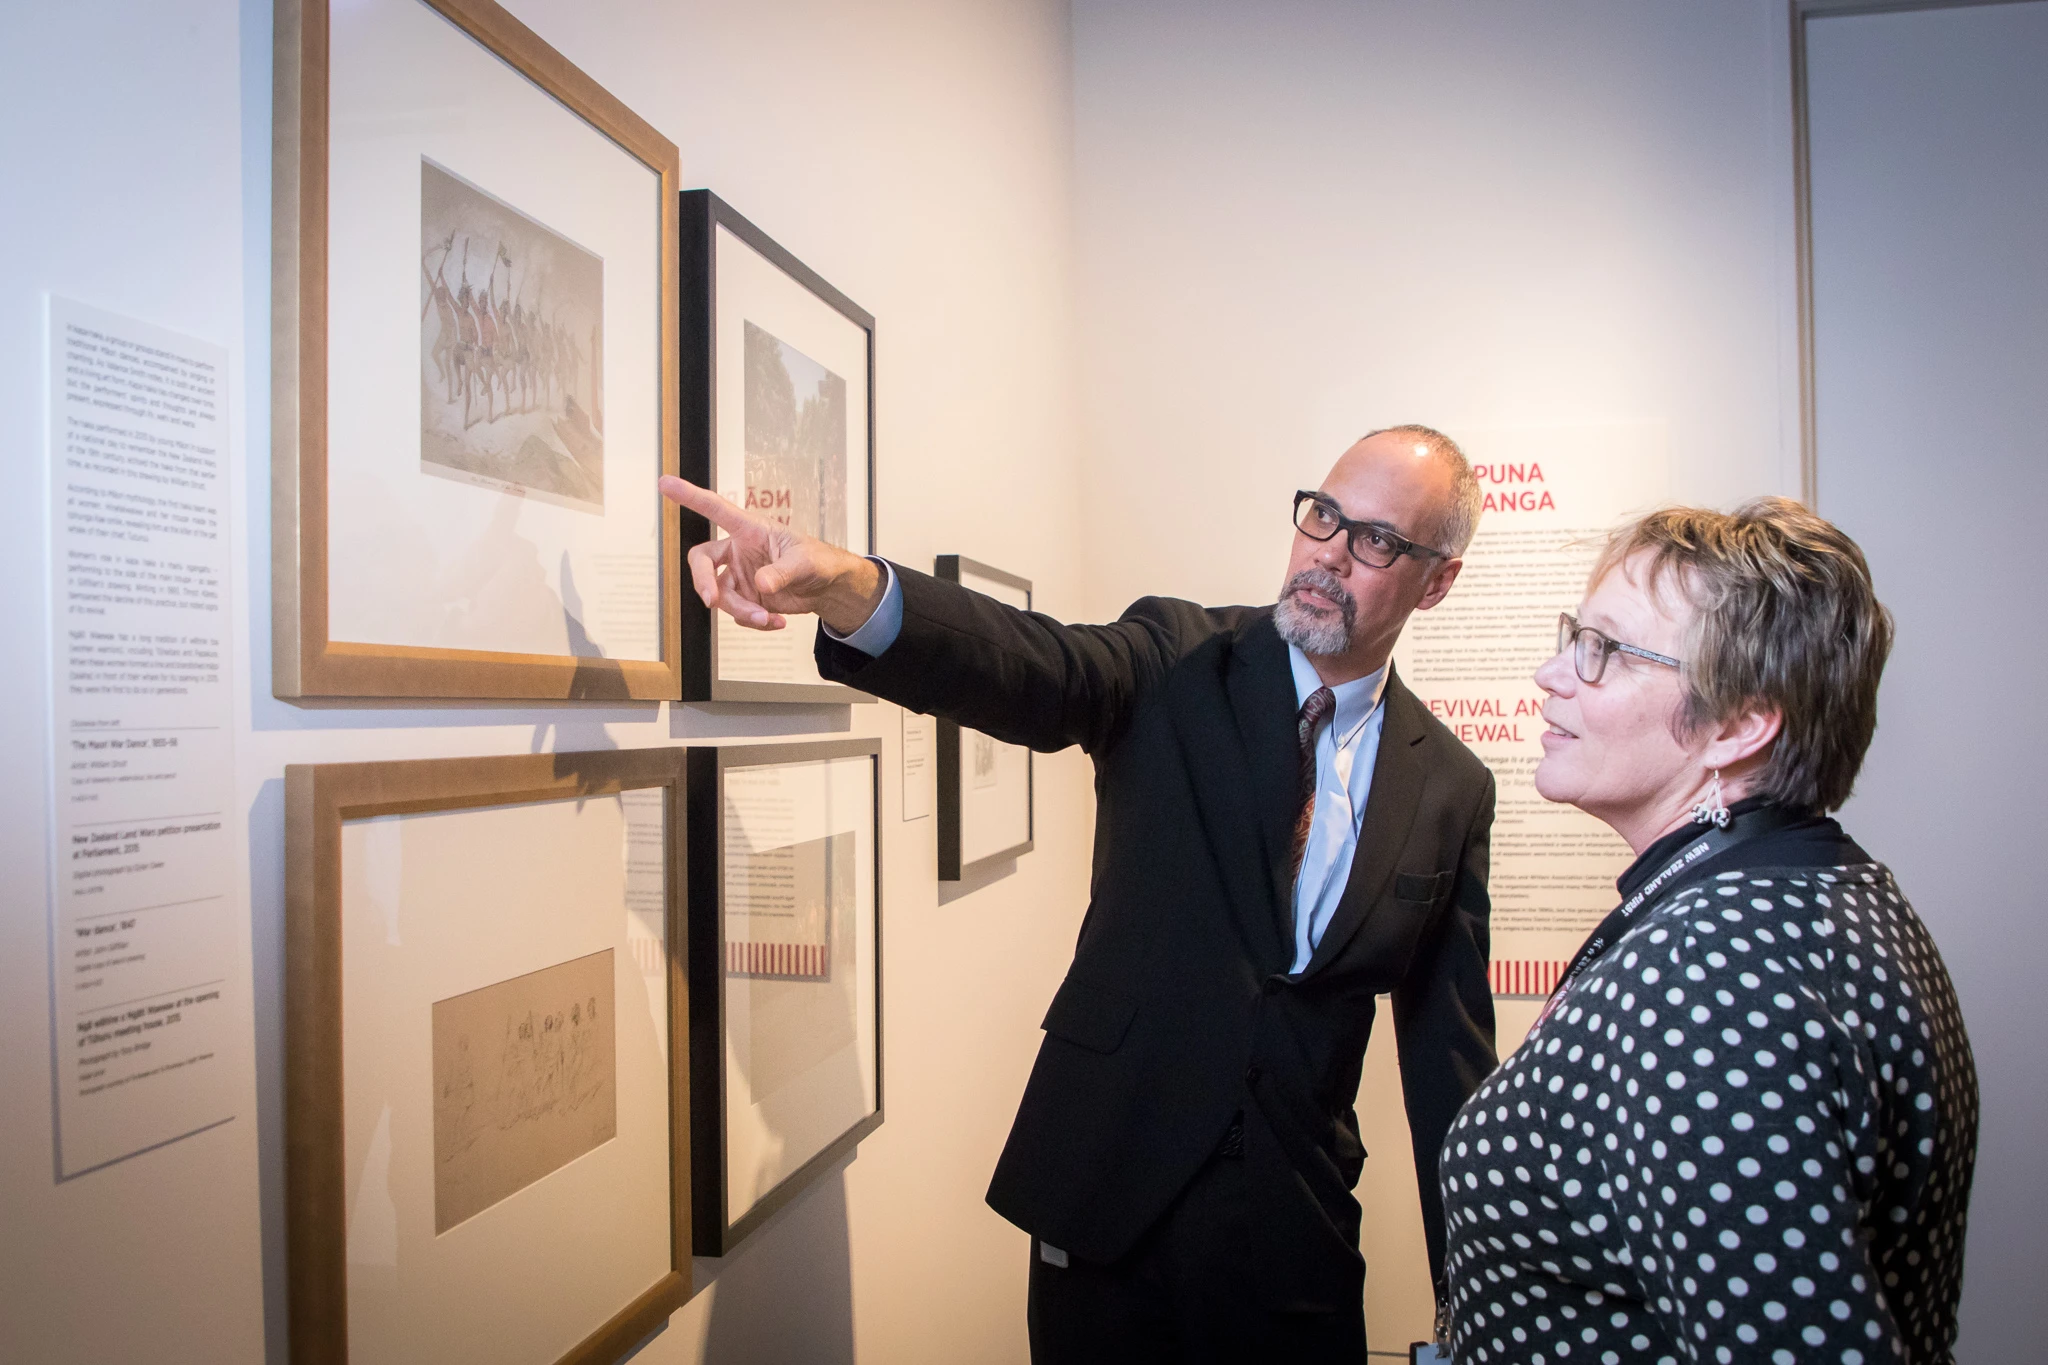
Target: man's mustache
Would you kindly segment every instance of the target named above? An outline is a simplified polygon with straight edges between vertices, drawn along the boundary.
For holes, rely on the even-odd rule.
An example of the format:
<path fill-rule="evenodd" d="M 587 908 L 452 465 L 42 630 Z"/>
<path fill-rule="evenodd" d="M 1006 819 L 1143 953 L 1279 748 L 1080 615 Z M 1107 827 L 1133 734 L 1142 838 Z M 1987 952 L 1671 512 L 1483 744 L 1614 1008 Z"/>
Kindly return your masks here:
<path fill-rule="evenodd" d="M 1355 614 L 1355 601 L 1335 574 L 1325 570 L 1310 569 L 1298 572 L 1289 579 L 1283 592 L 1282 597 L 1292 597 L 1302 589 L 1309 589 L 1333 602 L 1338 607 L 1347 630 L 1353 625 Z"/>

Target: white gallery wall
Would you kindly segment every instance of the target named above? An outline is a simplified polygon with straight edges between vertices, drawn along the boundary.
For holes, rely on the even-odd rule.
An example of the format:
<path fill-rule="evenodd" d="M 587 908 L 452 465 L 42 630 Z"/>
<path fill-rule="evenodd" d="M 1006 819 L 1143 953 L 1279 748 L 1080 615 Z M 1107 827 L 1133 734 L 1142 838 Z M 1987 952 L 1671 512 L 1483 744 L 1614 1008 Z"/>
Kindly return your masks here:
<path fill-rule="evenodd" d="M 2048 931 L 2028 854 L 2040 841 L 2039 775 L 2048 759 L 2048 726 L 2036 698 L 2048 655 L 2048 617 L 2040 606 L 2039 510 L 2048 494 L 2048 262 L 2041 251 L 2048 185 L 2048 0 L 1960 9 L 1832 17 L 1808 24 L 1813 203 L 1816 432 L 1819 509 L 1860 540 L 1899 631 L 1880 697 L 1879 732 L 1845 823 L 1892 867 L 1936 938 L 1956 985 L 1980 1076 L 1981 1138 L 1967 1249 L 1960 1360 L 2017 1361 L 2039 1357 L 2048 1319 L 2036 1286 L 2048 1243 L 2048 1182 L 2040 1174 L 2039 1145 L 2048 1127 L 2048 1060 L 2035 966 L 2048 951 Z"/>
<path fill-rule="evenodd" d="M 1027 1241 L 981 1202 L 1085 903 L 1091 800 L 1086 765 L 1071 754 L 1039 761 L 1037 851 L 963 895 L 936 883 L 933 819 L 902 823 L 893 707 L 592 706 L 292 707 L 270 698 L 268 572 L 270 5 L 263 0 L 0 7 L 0 244 L 0 423 L 14 495 L 0 505 L 0 562 L 10 665 L 0 686 L 0 737 L 11 778 L 0 789 L 0 1078 L 0 1359 L 48 1365 L 111 1361 L 219 1365 L 283 1359 L 281 788 L 285 764 L 653 745 L 841 731 L 884 738 L 885 1122 L 851 1160 L 724 1261 L 698 1261 L 699 1293 L 638 1358 L 647 1361 L 1020 1361 Z M 1070 274 L 1070 65 L 1067 10 L 1051 0 L 742 6 L 625 0 L 511 0 L 514 13 L 680 146 L 683 185 L 710 186 L 878 318 L 879 545 L 910 565 L 959 552 L 1031 577 L 1050 611 L 1082 609 Z M 248 861 L 240 1103 L 234 1123 L 59 1186 L 52 1181 L 45 810 L 47 678 L 42 323 L 45 290 L 220 343 L 231 356 L 239 824 Z"/>
<path fill-rule="evenodd" d="M 1623 425 L 1657 430 L 1676 497 L 1716 504 L 1798 488 L 1790 79 L 1784 0 L 1552 0 L 1538 7 L 1485 0 L 878 0 L 871 4 L 509 0 L 511 10 L 680 146 L 683 184 L 710 186 L 878 318 L 879 546 L 910 565 L 953 551 L 1032 577 L 1042 609 L 1097 620 L 1154 591 L 1216 602 L 1271 600 L 1287 546 L 1286 500 L 1368 427 L 1418 419 L 1459 431 Z M 981 1203 L 1085 902 L 1092 803 L 1085 759 L 1039 760 L 1037 850 L 1008 873 L 956 892 L 935 882 L 932 820 L 901 823 L 894 709 L 641 706 L 298 708 L 269 697 L 268 408 L 270 8 L 266 0 L 0 6 L 0 433 L 14 496 L 0 503 L 0 587 L 13 666 L 0 679 L 0 1079 L 0 1361 L 254 1362 L 283 1360 L 281 777 L 286 763 L 486 754 L 847 732 L 884 738 L 886 1122 L 851 1161 L 723 1262 L 698 1261 L 700 1292 L 639 1358 L 659 1362 L 1022 1360 L 1026 1241 Z M 48 290 L 226 346 L 232 387 L 239 827 L 247 860 L 243 1097 L 235 1123 L 61 1186 L 51 1180 L 46 796 L 48 675 L 42 297 Z M 2019 955 L 1937 920 L 1974 1027 L 1984 1009 L 2010 1039 L 1986 1045 L 1987 1171 L 2013 1171 L 1981 1193 L 1969 1313 L 2001 1316 L 1987 1339 L 2018 1344 L 2037 1307 L 2003 1278 L 2037 1262 L 2039 1184 L 2009 1165 L 2038 1126 L 1989 1069 L 2039 1052 Z M 1426 1330 L 1429 1306 L 1408 1144 L 1384 1014 L 1362 1087 L 1369 1323 L 1375 1351 L 1400 1351 Z M 1876 787 L 1913 793 L 1913 756 L 1885 759 L 1884 737 L 1865 793 L 1882 857 Z M 1531 1006 L 1501 1008 L 1504 1047 L 1527 1027 Z"/>
<path fill-rule="evenodd" d="M 1676 497 L 1715 504 L 1798 488 L 1789 49 L 1782 0 L 1644 5 L 1628 0 L 1559 0 L 1535 6 L 1452 0 L 1400 4 L 1299 0 L 1248 6 L 1213 0 L 1076 0 L 1074 30 L 1077 227 L 1091 610 L 1109 614 L 1146 592 L 1233 603 L 1273 600 L 1289 545 L 1288 500 L 1368 428 L 1414 420 L 1460 430 L 1645 424 L 1662 427 Z M 1429 1329 L 1430 1298 L 1408 1138 L 1383 1010 L 1358 1105 L 1364 1136 L 1368 1329 L 1373 1350 L 1401 1352 Z M 1509 1002 L 1500 1009 L 1500 1042 L 1511 1048 L 1530 1024 L 1534 1006 Z"/>

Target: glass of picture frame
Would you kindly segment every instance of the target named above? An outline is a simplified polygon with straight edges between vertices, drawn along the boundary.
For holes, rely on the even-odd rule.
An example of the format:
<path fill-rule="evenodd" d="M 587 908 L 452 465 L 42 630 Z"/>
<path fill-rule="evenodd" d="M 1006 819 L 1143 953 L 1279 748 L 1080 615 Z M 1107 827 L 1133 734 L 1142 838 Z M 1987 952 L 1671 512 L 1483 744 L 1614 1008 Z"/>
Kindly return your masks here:
<path fill-rule="evenodd" d="M 872 553 L 874 540 L 874 318 L 707 189 L 681 196 L 683 475 L 760 517 L 863 553 Z M 815 667 L 810 630 L 756 631 L 710 610 L 693 594 L 684 594 L 685 701 L 848 702 L 872 700 L 855 689 L 823 680 Z M 699 516 L 683 514 L 690 544 L 721 533 Z"/>
<path fill-rule="evenodd" d="M 1034 756 L 1030 750 L 940 718 L 937 725 L 936 752 L 938 878 L 956 882 L 1032 851 L 1034 844 Z M 935 577 L 962 585 L 1022 611 L 1032 609 L 1032 585 L 1029 580 L 959 555 L 939 555 L 935 561 Z"/>
<path fill-rule="evenodd" d="M 655 482 L 678 468 L 677 148 L 493 0 L 277 0 L 273 260 L 273 690 L 280 698 L 399 697 L 668 700 L 680 696 L 680 524 Z"/>
<path fill-rule="evenodd" d="M 290 1357 L 301 1365 L 398 1365 L 486 1359 L 501 1365 L 611 1365 L 659 1327 L 690 1293 L 687 989 L 683 965 L 685 810 L 680 748 L 287 767 L 286 1045 L 287 1241 Z"/>
<path fill-rule="evenodd" d="M 702 747 L 690 749 L 692 1049 L 695 1246 L 698 1255 L 722 1256 L 837 1163 L 882 1122 L 879 831 L 879 739 L 859 738 L 805 743 Z"/>

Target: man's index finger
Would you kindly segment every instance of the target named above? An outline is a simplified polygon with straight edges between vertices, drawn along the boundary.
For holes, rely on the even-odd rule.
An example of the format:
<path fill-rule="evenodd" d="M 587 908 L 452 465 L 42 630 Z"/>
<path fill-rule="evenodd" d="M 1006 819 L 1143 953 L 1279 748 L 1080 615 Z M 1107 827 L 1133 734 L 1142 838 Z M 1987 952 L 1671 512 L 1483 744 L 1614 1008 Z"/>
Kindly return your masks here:
<path fill-rule="evenodd" d="M 662 494 L 670 500 L 699 514 L 729 533 L 751 528 L 758 522 L 742 509 L 717 493 L 675 476 L 664 476 L 657 482 Z"/>

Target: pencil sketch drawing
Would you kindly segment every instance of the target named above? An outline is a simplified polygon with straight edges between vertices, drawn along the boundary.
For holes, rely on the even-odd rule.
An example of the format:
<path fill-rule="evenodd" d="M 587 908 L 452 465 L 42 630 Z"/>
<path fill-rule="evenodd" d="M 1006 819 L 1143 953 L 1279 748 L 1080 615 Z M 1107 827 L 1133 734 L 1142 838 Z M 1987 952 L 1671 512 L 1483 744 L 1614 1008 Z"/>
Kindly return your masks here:
<path fill-rule="evenodd" d="M 977 789 L 991 788 L 997 785 L 997 742 L 991 737 L 981 733 L 963 731 L 972 740 L 971 753 L 972 761 L 971 774 L 972 786 Z"/>
<path fill-rule="evenodd" d="M 443 1233 L 615 1137 L 617 1124 L 613 951 L 607 949 L 432 1004 L 436 1234 Z"/>

